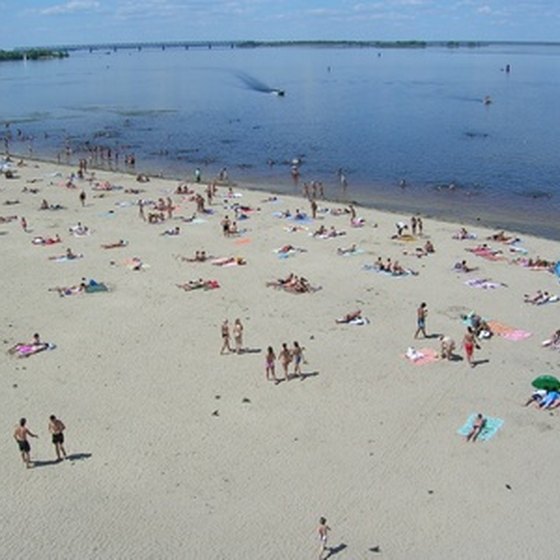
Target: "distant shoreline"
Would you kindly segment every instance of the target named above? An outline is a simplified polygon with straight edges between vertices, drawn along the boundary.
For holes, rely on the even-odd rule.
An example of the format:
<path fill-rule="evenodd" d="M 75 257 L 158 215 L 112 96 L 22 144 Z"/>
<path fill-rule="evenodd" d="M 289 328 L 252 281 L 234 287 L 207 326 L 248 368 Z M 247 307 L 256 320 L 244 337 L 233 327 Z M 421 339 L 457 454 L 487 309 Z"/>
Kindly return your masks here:
<path fill-rule="evenodd" d="M 16 53 L 35 50 L 50 50 L 56 52 L 68 53 L 74 51 L 123 50 L 130 49 L 139 50 L 156 48 L 164 50 L 168 48 L 202 49 L 225 48 L 235 49 L 304 47 L 311 48 L 351 48 L 360 49 L 364 48 L 381 49 L 409 49 L 442 48 L 454 49 L 459 48 L 482 48 L 494 46 L 560 46 L 560 42 L 518 41 L 495 41 L 461 40 L 432 41 L 420 40 L 396 40 L 392 41 L 372 40 L 286 40 L 270 41 L 240 40 L 173 41 L 161 40 L 163 41 L 139 42 L 111 42 L 84 44 L 75 44 L 16 47 L 10 51 L 3 51 Z"/>

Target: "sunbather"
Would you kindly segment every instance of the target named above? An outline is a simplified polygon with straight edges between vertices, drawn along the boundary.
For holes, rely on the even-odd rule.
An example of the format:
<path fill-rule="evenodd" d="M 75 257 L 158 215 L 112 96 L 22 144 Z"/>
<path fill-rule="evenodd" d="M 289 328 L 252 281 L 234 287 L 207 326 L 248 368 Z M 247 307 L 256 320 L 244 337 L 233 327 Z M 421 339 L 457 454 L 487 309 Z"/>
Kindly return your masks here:
<path fill-rule="evenodd" d="M 101 245 L 102 248 L 107 249 L 117 248 L 124 247 L 128 245 L 127 241 L 121 239 L 117 242 L 112 243 L 104 244 Z"/>
<path fill-rule="evenodd" d="M 352 244 L 349 248 L 337 248 L 337 254 L 342 255 L 349 255 L 353 254 L 357 252 L 357 248 L 356 244 Z"/>
<path fill-rule="evenodd" d="M 336 323 L 341 324 L 346 324 L 358 319 L 362 319 L 361 312 L 362 314 L 361 310 L 358 310 L 353 312 L 345 314 L 344 317 L 335 320 Z"/>
<path fill-rule="evenodd" d="M 466 437 L 467 442 L 471 441 L 474 442 L 480 435 L 486 424 L 486 420 L 483 415 L 479 413 L 476 418 L 474 422 L 471 430 Z"/>

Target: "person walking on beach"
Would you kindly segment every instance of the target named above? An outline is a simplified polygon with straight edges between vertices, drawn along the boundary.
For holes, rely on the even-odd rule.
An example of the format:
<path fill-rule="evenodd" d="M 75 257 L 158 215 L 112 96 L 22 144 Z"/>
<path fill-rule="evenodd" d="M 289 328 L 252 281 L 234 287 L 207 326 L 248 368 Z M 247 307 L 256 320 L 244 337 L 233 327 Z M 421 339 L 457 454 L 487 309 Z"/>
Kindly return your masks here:
<path fill-rule="evenodd" d="M 52 436 L 52 442 L 55 448 L 56 453 L 58 461 L 61 461 L 68 456 L 67 455 L 64 446 L 64 435 L 63 433 L 66 428 L 63 422 L 54 415 L 49 416 L 49 422 L 48 429 Z"/>
<path fill-rule="evenodd" d="M 303 360 L 303 349 L 296 340 L 293 343 L 293 347 L 290 352 L 294 362 L 294 377 L 301 377 L 302 375 L 301 368 L 301 364 Z"/>
<path fill-rule="evenodd" d="M 421 332 L 425 338 L 427 338 L 426 329 L 426 317 L 428 312 L 426 303 L 422 302 L 417 310 L 417 329 L 414 336 L 415 339 L 418 338 L 418 334 Z"/>
<path fill-rule="evenodd" d="M 242 352 L 243 348 L 242 349 L 243 343 L 243 332 L 244 328 L 241 319 L 237 318 L 234 323 L 233 330 L 233 334 L 235 345 L 236 353 L 239 354 Z"/>
<path fill-rule="evenodd" d="M 275 375 L 275 364 L 276 356 L 272 347 L 273 346 L 268 346 L 267 353 L 265 359 L 265 364 L 266 380 L 273 380 L 276 384 L 278 381 Z"/>
<path fill-rule="evenodd" d="M 21 418 L 19 424 L 16 428 L 14 432 L 13 436 L 17 443 L 18 444 L 22 459 L 25 464 L 27 468 L 31 468 L 30 452 L 31 450 L 29 442 L 28 437 L 38 438 L 38 436 L 29 430 L 26 425 L 27 421 L 25 418 Z"/>
<path fill-rule="evenodd" d="M 327 525 L 327 521 L 325 517 L 321 517 L 319 521 L 319 525 L 317 529 L 320 541 L 319 560 L 323 560 L 323 556 L 326 550 L 330 553 L 330 550 L 327 545 L 328 541 L 328 532 L 332 529 Z"/>
<path fill-rule="evenodd" d="M 286 343 L 282 343 L 282 349 L 279 354 L 278 359 L 281 363 L 283 368 L 284 374 L 286 381 L 289 381 L 290 377 L 288 369 L 290 364 L 292 360 L 292 356 L 290 351 L 288 348 Z"/>
<path fill-rule="evenodd" d="M 220 354 L 223 354 L 226 349 L 230 353 L 232 350 L 230 343 L 230 331 L 229 324 L 227 319 L 225 319 L 221 327 L 222 345 L 221 349 Z"/>
<path fill-rule="evenodd" d="M 79 199 L 82 207 L 85 207 L 86 197 L 86 192 L 83 190 L 82 190 L 79 195 Z"/>
<path fill-rule="evenodd" d="M 475 365 L 473 359 L 474 347 L 476 346 L 477 349 L 480 349 L 480 345 L 478 343 L 474 332 L 472 328 L 468 327 L 463 339 L 463 346 L 465 353 L 466 359 L 472 369 Z"/>

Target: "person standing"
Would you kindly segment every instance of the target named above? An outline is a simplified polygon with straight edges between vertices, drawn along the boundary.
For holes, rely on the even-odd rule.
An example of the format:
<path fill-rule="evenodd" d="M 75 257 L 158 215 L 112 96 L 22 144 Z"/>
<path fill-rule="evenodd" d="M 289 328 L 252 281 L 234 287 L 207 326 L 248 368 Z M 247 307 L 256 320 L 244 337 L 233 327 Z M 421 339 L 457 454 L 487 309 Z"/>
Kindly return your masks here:
<path fill-rule="evenodd" d="M 31 450 L 29 442 L 28 437 L 38 438 L 38 436 L 29 430 L 26 425 L 27 421 L 25 418 L 21 418 L 19 424 L 16 428 L 13 435 L 14 438 L 18 444 L 22 459 L 25 464 L 27 468 L 31 468 L 30 452 Z"/>
<path fill-rule="evenodd" d="M 319 560 L 323 560 L 323 556 L 325 552 L 331 550 L 327 547 L 328 537 L 328 532 L 332 529 L 327 525 L 327 521 L 325 517 L 321 517 L 319 521 L 319 525 L 317 530 L 319 537 L 320 541 Z"/>
<path fill-rule="evenodd" d="M 83 207 L 85 206 L 86 198 L 86 194 L 85 190 L 82 190 L 80 193 L 79 197 L 82 208 Z"/>
<path fill-rule="evenodd" d="M 286 381 L 289 381 L 290 377 L 288 369 L 290 364 L 292 360 L 292 356 L 290 351 L 287 346 L 287 343 L 282 343 L 282 349 L 279 354 L 278 358 L 281 362 L 283 369 Z"/>
<path fill-rule="evenodd" d="M 233 334 L 235 345 L 235 349 L 237 354 L 241 353 L 243 349 L 243 332 L 244 328 L 241 319 L 237 318 L 234 323 L 233 330 Z"/>
<path fill-rule="evenodd" d="M 270 345 L 267 350 L 265 361 L 265 365 L 266 379 L 275 381 L 275 383 L 278 383 L 278 380 L 275 375 L 275 364 L 276 356 L 272 347 Z"/>
<path fill-rule="evenodd" d="M 223 354 L 226 349 L 230 353 L 232 350 L 230 343 L 230 331 L 229 324 L 227 319 L 225 319 L 221 327 L 222 345 L 221 349 L 220 354 Z"/>
<path fill-rule="evenodd" d="M 66 428 L 63 422 L 54 415 L 49 416 L 49 422 L 48 429 L 52 436 L 52 442 L 55 447 L 56 452 L 58 461 L 61 461 L 68 456 L 67 455 L 64 446 L 64 435 L 63 433 Z"/>
<path fill-rule="evenodd" d="M 473 359 L 474 347 L 480 350 L 480 346 L 477 341 L 474 331 L 471 327 L 468 327 L 463 339 L 463 346 L 465 353 L 466 359 L 472 369 L 475 365 Z"/>
<path fill-rule="evenodd" d="M 426 329 L 426 317 L 428 312 L 426 303 L 422 302 L 417 310 L 417 329 L 414 336 L 415 339 L 418 338 L 418 334 L 421 332 L 425 338 L 427 338 Z"/>
<path fill-rule="evenodd" d="M 294 341 L 292 350 L 291 351 L 291 355 L 294 361 L 294 377 L 301 377 L 302 374 L 301 369 L 301 364 L 303 360 L 303 349 L 296 340 Z"/>

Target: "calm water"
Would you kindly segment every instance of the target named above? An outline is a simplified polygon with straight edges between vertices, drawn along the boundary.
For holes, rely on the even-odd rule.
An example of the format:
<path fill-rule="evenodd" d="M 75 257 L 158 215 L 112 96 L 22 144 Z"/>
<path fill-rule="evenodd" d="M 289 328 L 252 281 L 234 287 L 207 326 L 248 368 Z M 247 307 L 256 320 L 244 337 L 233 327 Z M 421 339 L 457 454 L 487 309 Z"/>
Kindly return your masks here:
<path fill-rule="evenodd" d="M 560 46 L 495 46 L 476 49 L 381 50 L 367 49 L 296 48 L 241 50 L 188 50 L 177 49 L 86 53 L 73 53 L 69 59 L 34 63 L 4 63 L 0 65 L 0 121 L 11 122 L 11 131 L 33 136 L 33 154 L 53 158 L 68 142 L 77 153 L 85 140 L 137 155 L 137 170 L 189 177 L 198 165 L 205 176 L 213 176 L 225 165 L 232 180 L 264 184 L 279 191 L 293 189 L 288 162 L 297 156 L 303 159 L 301 180 L 323 180 L 329 197 L 343 197 L 335 171 L 342 166 L 350 182 L 346 197 L 373 205 L 409 212 L 417 210 L 437 215 L 500 224 L 560 239 L 560 134 Z M 240 76 L 240 72 L 286 91 L 285 98 L 253 91 Z M 28 154 L 30 141 L 12 140 L 11 150 Z M 487 107 L 481 100 L 488 94 L 494 102 Z M 402 177 L 409 185 L 404 191 L 397 186 Z M 500 71 L 508 62 L 512 69 L 510 74 Z M 446 189 L 453 182 L 457 189 Z"/>

